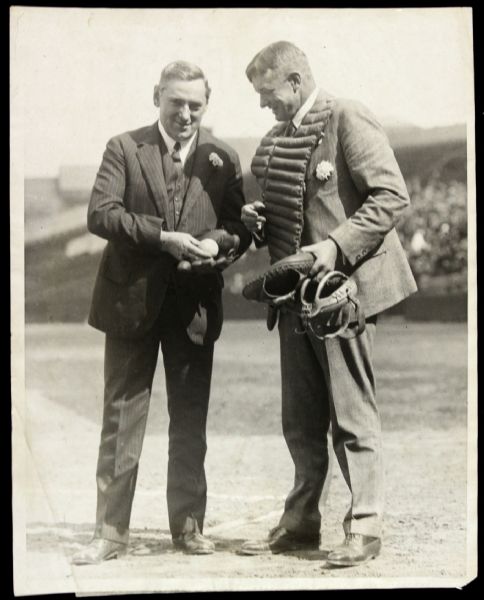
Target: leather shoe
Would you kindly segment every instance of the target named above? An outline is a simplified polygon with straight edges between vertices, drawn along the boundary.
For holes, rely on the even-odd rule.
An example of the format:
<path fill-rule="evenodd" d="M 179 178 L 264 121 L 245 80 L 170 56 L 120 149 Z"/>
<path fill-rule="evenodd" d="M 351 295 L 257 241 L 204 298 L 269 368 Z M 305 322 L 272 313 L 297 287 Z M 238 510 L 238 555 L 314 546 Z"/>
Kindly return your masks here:
<path fill-rule="evenodd" d="M 289 531 L 282 527 L 276 527 L 270 531 L 267 540 L 248 541 L 243 544 L 237 553 L 247 555 L 257 555 L 269 553 L 276 554 L 287 552 L 310 550 L 319 550 L 320 536 L 302 536 Z"/>
<path fill-rule="evenodd" d="M 346 537 L 343 543 L 330 552 L 327 558 L 327 562 L 336 566 L 355 566 L 367 562 L 368 560 L 376 558 L 379 554 L 381 549 L 381 539 L 377 537 L 372 537 L 359 534 L 353 534 L 349 533 Z"/>
<path fill-rule="evenodd" d="M 190 520 L 191 528 L 182 532 L 179 536 L 173 538 L 173 543 L 175 547 L 189 554 L 200 555 L 212 554 L 214 552 L 215 548 L 214 544 L 200 532 L 197 521 L 193 519 L 194 520 Z"/>
<path fill-rule="evenodd" d="M 116 542 L 101 538 L 94 538 L 87 546 L 83 548 L 74 555 L 71 561 L 73 565 L 91 565 L 98 564 L 104 561 L 117 558 L 127 553 L 127 544 Z"/>

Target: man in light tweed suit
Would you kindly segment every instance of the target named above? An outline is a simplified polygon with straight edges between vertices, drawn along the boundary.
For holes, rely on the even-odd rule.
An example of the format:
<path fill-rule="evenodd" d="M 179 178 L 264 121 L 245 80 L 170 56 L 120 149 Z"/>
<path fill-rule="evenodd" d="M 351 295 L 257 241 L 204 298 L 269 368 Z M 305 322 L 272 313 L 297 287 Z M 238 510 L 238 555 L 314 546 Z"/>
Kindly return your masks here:
<path fill-rule="evenodd" d="M 295 481 L 278 526 L 271 531 L 266 541 L 245 542 L 241 553 L 252 554 L 319 548 L 321 517 L 318 504 L 328 472 L 327 432 L 331 423 L 333 444 L 340 468 L 351 493 L 351 504 L 343 522 L 345 540 L 328 554 L 329 563 L 341 566 L 357 565 L 375 557 L 380 553 L 383 503 L 380 420 L 376 402 L 372 355 L 377 315 L 414 292 L 416 285 L 394 226 L 410 202 L 406 187 L 385 133 L 370 112 L 358 102 L 335 98 L 317 87 L 306 57 L 300 49 L 288 42 L 277 42 L 259 51 L 245 72 L 260 98 L 261 107 L 271 108 L 278 123 L 262 140 L 251 166 L 262 188 L 262 200 L 245 205 L 241 219 L 253 233 L 259 245 L 267 244 L 273 262 L 301 249 L 313 253 L 316 259 L 310 274 L 320 281 L 326 273 L 335 269 L 351 274 L 357 283 L 359 300 L 367 318 L 365 331 L 351 339 L 338 337 L 320 340 L 309 331 L 300 335 L 301 321 L 297 315 L 282 310 L 278 316 L 281 351 L 283 432 L 295 466 Z"/>
<path fill-rule="evenodd" d="M 193 64 L 178 61 L 165 67 L 154 90 L 154 103 L 159 109 L 159 119 L 155 124 L 114 137 L 108 143 L 94 186 L 88 212 L 88 230 L 107 240 L 94 289 L 89 324 L 106 333 L 104 413 L 97 471 L 97 507 L 94 537 L 90 544 L 73 557 L 74 564 L 94 564 L 124 554 L 127 548 L 130 517 L 153 380 L 160 344 L 164 360 L 169 418 L 169 454 L 167 484 L 169 523 L 175 547 L 192 554 L 213 553 L 214 545 L 202 534 L 207 490 L 204 468 L 206 448 L 206 423 L 212 368 L 213 347 L 222 327 L 221 289 L 223 285 L 221 270 L 230 262 L 222 258 L 215 263 L 200 246 L 199 237 L 210 230 L 225 229 L 232 244 L 232 256 L 240 256 L 251 242 L 251 236 L 239 218 L 244 200 L 239 159 L 234 151 L 199 126 L 211 92 L 202 70 Z M 177 271 L 177 264 L 181 259 L 202 262 L 202 268 L 188 272 Z"/>

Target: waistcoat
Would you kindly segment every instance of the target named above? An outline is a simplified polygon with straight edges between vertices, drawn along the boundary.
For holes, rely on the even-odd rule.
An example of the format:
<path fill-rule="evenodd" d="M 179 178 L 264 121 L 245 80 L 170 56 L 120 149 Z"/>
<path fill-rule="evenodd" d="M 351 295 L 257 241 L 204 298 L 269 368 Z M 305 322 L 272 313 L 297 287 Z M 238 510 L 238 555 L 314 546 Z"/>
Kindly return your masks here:
<path fill-rule="evenodd" d="M 184 203 L 190 180 L 197 140 L 193 142 L 188 155 L 181 170 L 177 168 L 163 140 L 161 140 L 160 145 L 162 160 L 162 165 L 169 202 L 169 213 L 168 218 L 174 230 L 176 230 L 180 217 Z"/>

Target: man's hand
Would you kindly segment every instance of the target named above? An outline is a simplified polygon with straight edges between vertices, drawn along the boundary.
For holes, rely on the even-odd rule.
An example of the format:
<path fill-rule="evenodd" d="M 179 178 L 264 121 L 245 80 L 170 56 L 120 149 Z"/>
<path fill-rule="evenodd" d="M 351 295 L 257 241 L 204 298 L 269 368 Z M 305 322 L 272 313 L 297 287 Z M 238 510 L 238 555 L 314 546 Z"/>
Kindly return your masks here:
<path fill-rule="evenodd" d="M 338 254 L 338 247 L 334 241 L 330 238 L 329 239 L 308 246 L 302 247 L 300 251 L 309 252 L 316 256 L 316 259 L 308 275 L 317 281 L 321 281 L 325 274 L 334 270 Z"/>
<path fill-rule="evenodd" d="M 265 207 L 264 203 L 261 201 L 256 201 L 251 203 L 246 204 L 242 207 L 241 214 L 241 219 L 244 224 L 248 230 L 252 233 L 260 232 L 266 220 L 265 216 L 258 214 L 263 211 Z"/>
<path fill-rule="evenodd" d="M 200 246 L 200 241 L 198 240 L 188 233 L 180 232 L 169 232 L 161 231 L 160 235 L 160 239 L 162 246 L 162 250 L 168 252 L 178 261 L 186 259 L 192 261 L 199 259 L 205 259 L 210 258 L 210 254 L 203 250 Z"/>
<path fill-rule="evenodd" d="M 233 249 L 226 254 L 222 255 L 217 258 L 201 259 L 194 260 L 191 264 L 191 271 L 195 273 L 209 273 L 215 269 L 221 271 L 222 271 L 235 261 L 234 260 L 235 250 Z"/>

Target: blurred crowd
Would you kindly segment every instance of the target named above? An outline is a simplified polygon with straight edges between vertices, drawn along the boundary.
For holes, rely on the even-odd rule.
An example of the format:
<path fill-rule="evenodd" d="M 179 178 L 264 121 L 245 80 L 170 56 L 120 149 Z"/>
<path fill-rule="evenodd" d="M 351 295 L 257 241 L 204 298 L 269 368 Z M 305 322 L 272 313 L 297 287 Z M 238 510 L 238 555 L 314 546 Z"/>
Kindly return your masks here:
<path fill-rule="evenodd" d="M 399 234 L 408 256 L 413 272 L 422 291 L 435 288 L 435 291 L 448 292 L 464 291 L 467 286 L 467 187 L 465 183 L 456 181 L 445 182 L 434 176 L 424 182 L 417 176 L 406 181 L 411 200 L 411 208 L 397 227 Z"/>
<path fill-rule="evenodd" d="M 467 187 L 465 182 L 443 177 L 441 172 L 437 172 L 432 176 L 423 177 L 418 175 L 405 178 L 412 204 L 397 227 L 398 231 L 420 291 L 441 294 L 464 292 L 467 288 Z M 240 294 L 246 282 L 255 277 L 266 269 L 268 258 L 265 253 L 256 252 L 253 245 L 250 250 L 226 276 L 226 286 L 233 294 Z M 258 192 L 255 182 L 249 181 L 244 186 L 251 191 L 250 198 L 255 197 Z"/>

